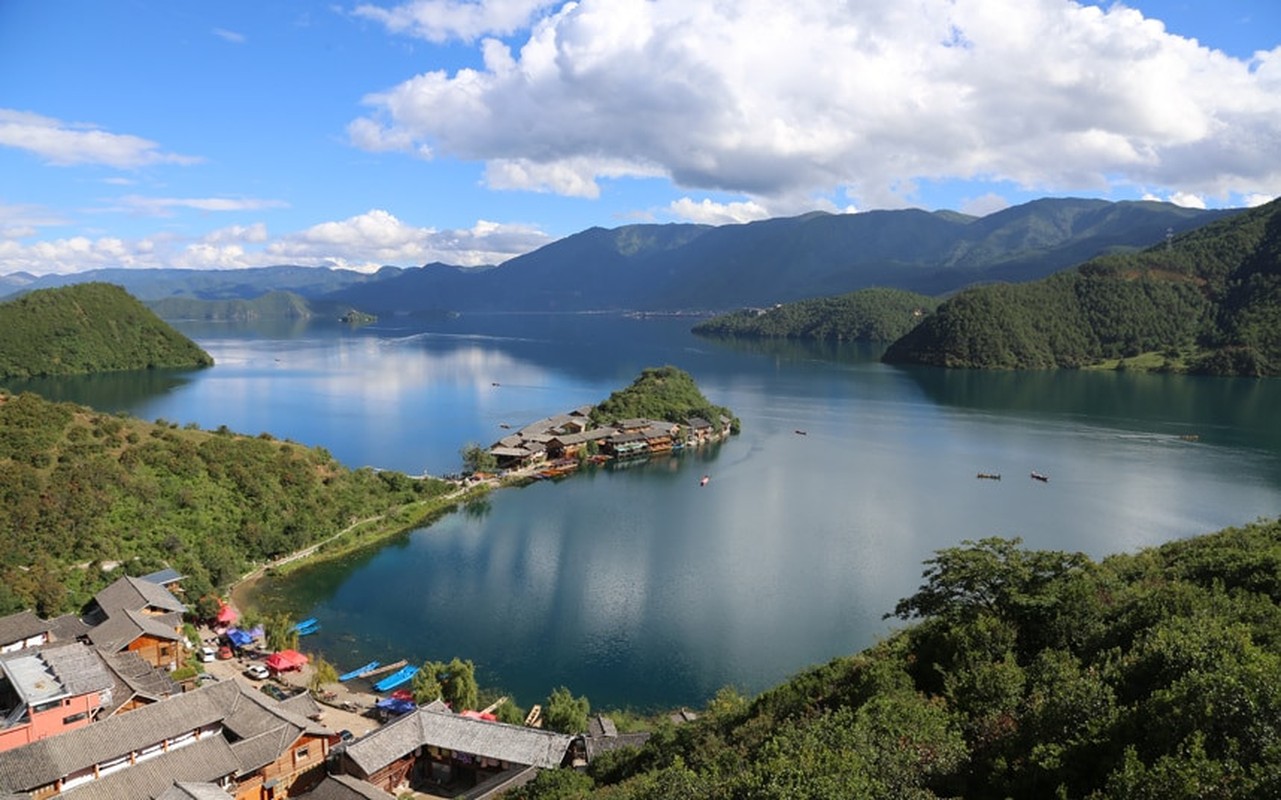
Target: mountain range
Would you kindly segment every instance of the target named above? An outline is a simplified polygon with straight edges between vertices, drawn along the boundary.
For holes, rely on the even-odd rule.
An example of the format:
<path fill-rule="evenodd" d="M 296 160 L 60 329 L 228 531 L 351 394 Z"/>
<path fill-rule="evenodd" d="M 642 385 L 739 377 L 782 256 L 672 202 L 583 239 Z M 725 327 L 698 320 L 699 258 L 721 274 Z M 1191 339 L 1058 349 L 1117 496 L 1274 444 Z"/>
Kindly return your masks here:
<path fill-rule="evenodd" d="M 0 292 L 16 292 L 86 281 L 114 282 L 145 302 L 184 297 L 205 300 L 251 299 L 271 291 L 289 291 L 323 307 L 347 307 L 381 315 L 450 311 L 716 310 L 767 305 L 882 286 L 938 295 L 980 282 L 1035 280 L 1104 253 L 1136 251 L 1229 214 L 1234 210 L 1191 209 L 1160 202 L 1062 198 L 1038 200 L 979 218 L 950 211 L 897 210 L 844 214 L 816 213 L 735 225 L 641 224 L 609 229 L 593 227 L 492 267 L 463 267 L 433 262 L 416 268 L 385 267 L 373 275 L 338 269 L 283 266 L 228 271 L 108 269 L 60 276 L 0 275 Z"/>

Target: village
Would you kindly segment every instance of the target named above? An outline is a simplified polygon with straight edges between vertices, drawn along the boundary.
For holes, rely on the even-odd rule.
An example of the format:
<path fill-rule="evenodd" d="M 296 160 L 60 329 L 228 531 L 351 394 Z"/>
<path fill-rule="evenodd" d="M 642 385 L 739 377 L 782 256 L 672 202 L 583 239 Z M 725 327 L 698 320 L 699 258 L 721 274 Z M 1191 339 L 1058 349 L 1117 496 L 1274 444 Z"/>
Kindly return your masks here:
<path fill-rule="evenodd" d="M 214 619 L 192 620 L 177 571 L 166 570 L 141 577 L 123 576 L 101 590 L 83 612 L 46 620 L 27 610 L 0 619 L 0 797 L 157 800 L 276 800 L 291 797 L 337 800 L 352 798 L 493 798 L 532 779 L 541 769 L 585 769 L 601 752 L 644 743 L 648 733 L 620 733 L 609 717 L 592 716 L 585 731 L 562 733 L 543 729 L 535 708 L 522 726 L 499 722 L 489 709 L 452 709 L 439 700 L 419 706 L 404 687 L 417 669 L 405 662 L 368 664 L 325 684 L 316 682 L 308 657 L 295 650 L 266 650 L 261 629 L 237 629 L 235 609 L 225 604 Z M 683 423 L 640 418 L 593 426 L 588 406 L 528 424 L 487 448 L 497 474 L 475 473 L 470 480 L 557 478 L 591 462 L 627 463 L 720 440 L 732 432 L 730 419 L 689 418 Z M 295 626 L 301 636 L 315 631 L 319 622 L 309 619 Z M 679 724 L 696 716 L 683 710 L 671 718 Z"/>
<path fill-rule="evenodd" d="M 494 715 L 468 709 L 451 709 L 439 700 L 418 707 L 389 691 L 379 698 L 373 669 L 364 683 L 353 681 L 315 686 L 305 657 L 293 651 L 267 653 L 256 638 L 229 637 L 231 616 L 207 621 L 195 643 L 186 632 L 179 574 L 169 570 L 142 577 L 121 577 L 98 593 L 85 614 L 43 620 L 29 610 L 0 618 L 0 797 L 183 800 L 273 800 L 290 797 L 336 800 L 351 798 L 493 798 L 532 779 L 539 770 L 584 768 L 598 755 L 618 747 L 640 745 L 648 735 L 619 733 L 608 717 L 594 716 L 585 731 L 569 734 L 495 721 Z M 206 668 L 179 682 L 172 678 L 193 658 Z M 685 721 L 694 715 L 682 711 L 674 720 Z"/>

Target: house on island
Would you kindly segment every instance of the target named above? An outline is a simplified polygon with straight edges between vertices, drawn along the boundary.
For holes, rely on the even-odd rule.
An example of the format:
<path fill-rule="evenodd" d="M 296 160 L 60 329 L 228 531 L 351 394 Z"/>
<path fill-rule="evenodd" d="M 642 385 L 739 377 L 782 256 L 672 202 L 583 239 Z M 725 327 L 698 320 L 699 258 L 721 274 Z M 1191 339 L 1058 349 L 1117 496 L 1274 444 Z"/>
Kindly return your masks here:
<path fill-rule="evenodd" d="M 555 769 L 569 764 L 573 736 L 454 714 L 439 700 L 410 712 L 347 746 L 337 758 L 333 771 L 355 777 L 393 794 L 401 787 L 428 787 L 448 785 L 471 787 L 466 795 L 474 800 L 495 795 L 531 780 L 539 769 Z"/>
<path fill-rule="evenodd" d="M 6 792 L 41 799 L 65 795 L 71 800 L 115 800 L 119 798 L 184 797 L 174 789 L 186 784 L 212 784 L 238 800 L 265 800 L 298 795 L 324 778 L 324 761 L 338 736 L 234 679 L 212 684 L 81 728 L 0 753 L 0 797 Z"/>
<path fill-rule="evenodd" d="M 115 680 L 95 651 L 78 641 L 8 654 L 0 658 L 0 751 L 7 751 L 88 726 L 104 707 L 112 702 Z"/>

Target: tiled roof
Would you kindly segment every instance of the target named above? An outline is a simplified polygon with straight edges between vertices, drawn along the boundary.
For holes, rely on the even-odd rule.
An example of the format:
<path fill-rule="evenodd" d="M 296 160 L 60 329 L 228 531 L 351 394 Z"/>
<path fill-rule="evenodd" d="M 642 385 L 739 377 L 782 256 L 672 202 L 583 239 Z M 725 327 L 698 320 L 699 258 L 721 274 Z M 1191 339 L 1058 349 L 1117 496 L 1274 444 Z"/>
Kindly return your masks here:
<path fill-rule="evenodd" d="M 202 783 L 177 781 L 171 786 L 155 798 L 155 800 L 225 800 L 231 795 L 214 783 L 200 782 Z"/>
<path fill-rule="evenodd" d="M 182 580 L 184 576 L 176 570 L 169 568 L 141 576 L 141 580 L 161 585 L 165 585 Z"/>
<path fill-rule="evenodd" d="M 304 796 L 310 800 L 394 800 L 394 795 L 389 794 L 377 787 L 351 776 L 341 775 L 329 775 L 314 789 Z"/>
<path fill-rule="evenodd" d="M 171 641 L 178 641 L 181 637 L 176 627 L 166 622 L 164 617 L 152 616 L 129 609 L 116 609 L 105 621 L 89 630 L 88 636 L 98 648 L 110 652 L 119 651 L 144 634 Z"/>
<path fill-rule="evenodd" d="M 507 724 L 463 717 L 447 712 L 418 709 L 349 745 L 345 754 L 364 774 L 369 775 L 421 746 L 434 746 L 511 763 L 547 768 L 560 766 L 573 739 L 567 735 Z"/>
<path fill-rule="evenodd" d="M 28 610 L 5 616 L 0 618 L 0 646 L 6 645 L 22 641 L 50 631 L 51 627 L 49 622 L 42 620 L 35 614 Z"/>
<path fill-rule="evenodd" d="M 117 653 L 100 653 L 107 666 L 121 681 L 127 689 L 129 694 L 139 694 L 151 699 L 158 699 L 179 694 L 181 690 L 168 674 L 155 668 L 135 652 L 125 651 Z M 116 698 L 122 703 L 129 698 Z"/>
<path fill-rule="evenodd" d="M 150 607 L 166 611 L 183 612 L 187 609 L 171 592 L 162 585 L 130 576 L 123 576 L 99 592 L 94 598 L 100 608 L 110 616 L 121 610 L 140 610 Z"/>
<path fill-rule="evenodd" d="M 40 650 L 26 649 L 0 659 L 0 664 L 10 683 L 25 704 L 35 705 L 66 696 L 80 696 L 112 688 L 114 684 L 112 677 L 96 653 L 81 643 L 72 643 L 46 647 Z"/>
<path fill-rule="evenodd" d="M 169 752 L 66 791 L 61 796 L 71 800 L 139 800 L 162 797 L 177 781 L 197 783 L 214 782 L 231 776 L 235 773 L 237 762 L 225 739 L 219 736 L 208 736 L 193 744 Z M 218 800 L 225 800 L 228 796 L 225 792 Z M 218 797 L 216 794 L 195 797 Z"/>

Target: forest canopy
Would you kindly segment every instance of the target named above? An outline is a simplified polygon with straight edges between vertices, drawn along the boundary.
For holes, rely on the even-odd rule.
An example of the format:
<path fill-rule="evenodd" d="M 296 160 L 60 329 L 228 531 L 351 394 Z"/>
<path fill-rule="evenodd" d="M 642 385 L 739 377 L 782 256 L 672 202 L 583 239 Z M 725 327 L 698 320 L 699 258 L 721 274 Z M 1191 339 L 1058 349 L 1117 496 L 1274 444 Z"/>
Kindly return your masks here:
<path fill-rule="evenodd" d="M 902 337 L 938 306 L 939 300 L 923 295 L 898 289 L 871 288 L 840 295 L 786 303 L 766 309 L 744 309 L 712 318 L 693 327 L 694 334 L 706 335 L 878 342 L 890 342 Z"/>

